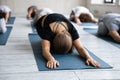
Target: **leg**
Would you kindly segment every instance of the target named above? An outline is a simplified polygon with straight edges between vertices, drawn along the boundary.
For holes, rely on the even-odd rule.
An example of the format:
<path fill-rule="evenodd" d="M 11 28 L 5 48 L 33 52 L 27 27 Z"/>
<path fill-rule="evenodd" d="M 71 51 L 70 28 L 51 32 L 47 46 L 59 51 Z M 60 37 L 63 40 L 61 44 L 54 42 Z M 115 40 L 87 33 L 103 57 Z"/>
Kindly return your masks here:
<path fill-rule="evenodd" d="M 7 30 L 5 20 L 3 17 L 1 20 L 0 18 L 0 33 L 5 33 Z"/>
<path fill-rule="evenodd" d="M 99 22 L 98 25 L 99 26 L 98 29 L 98 34 L 104 36 L 108 34 L 108 30 L 104 24 L 103 22 Z"/>

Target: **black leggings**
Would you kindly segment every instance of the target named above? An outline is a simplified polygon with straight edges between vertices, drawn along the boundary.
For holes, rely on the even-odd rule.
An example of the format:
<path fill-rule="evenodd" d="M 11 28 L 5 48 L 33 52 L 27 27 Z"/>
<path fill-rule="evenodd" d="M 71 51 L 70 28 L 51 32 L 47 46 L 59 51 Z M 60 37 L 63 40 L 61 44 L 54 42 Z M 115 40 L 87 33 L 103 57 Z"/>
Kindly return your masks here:
<path fill-rule="evenodd" d="M 0 19 L 3 18 L 4 18 L 5 14 L 4 13 L 0 13 Z"/>

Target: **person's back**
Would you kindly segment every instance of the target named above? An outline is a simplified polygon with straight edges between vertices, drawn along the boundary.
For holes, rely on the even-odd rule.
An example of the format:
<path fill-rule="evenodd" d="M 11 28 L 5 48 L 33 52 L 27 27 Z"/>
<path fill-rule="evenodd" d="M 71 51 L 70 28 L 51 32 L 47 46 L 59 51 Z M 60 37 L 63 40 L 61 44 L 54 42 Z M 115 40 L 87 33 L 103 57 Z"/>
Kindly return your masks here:
<path fill-rule="evenodd" d="M 77 18 L 78 17 L 80 17 L 78 16 L 82 13 L 89 13 L 89 10 L 85 7 L 79 6 L 72 9 L 72 10 Z"/>
<path fill-rule="evenodd" d="M 98 25 L 99 26 L 98 29 L 98 34 L 104 36 L 109 35 L 116 41 L 120 42 L 120 14 L 114 13 L 108 13 L 110 14 L 106 14 L 99 18 Z"/>
<path fill-rule="evenodd" d="M 11 10 L 8 6 L 4 5 L 2 5 L 0 6 L 0 10 L 2 10 L 4 12 L 11 12 Z"/>
<path fill-rule="evenodd" d="M 105 22 L 107 22 L 115 19 L 116 18 L 120 18 L 120 14 L 114 13 L 107 13 L 109 14 L 105 14 L 98 19 L 101 20 Z"/>
<path fill-rule="evenodd" d="M 42 16 L 53 13 L 55 12 L 48 8 L 43 8 L 39 10 L 36 15 Z"/>

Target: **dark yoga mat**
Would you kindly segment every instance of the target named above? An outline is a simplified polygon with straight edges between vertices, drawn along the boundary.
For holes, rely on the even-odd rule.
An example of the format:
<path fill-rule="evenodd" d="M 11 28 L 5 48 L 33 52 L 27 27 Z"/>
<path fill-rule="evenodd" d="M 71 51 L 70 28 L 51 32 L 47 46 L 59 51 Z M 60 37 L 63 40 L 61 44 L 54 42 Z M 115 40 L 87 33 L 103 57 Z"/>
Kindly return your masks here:
<path fill-rule="evenodd" d="M 81 26 L 97 26 L 97 24 L 89 22 L 85 22 L 81 24 L 79 25 Z"/>
<path fill-rule="evenodd" d="M 120 43 L 116 42 L 109 36 L 99 36 L 97 33 L 97 29 L 92 29 L 84 28 L 85 31 L 98 37 L 106 41 L 119 48 L 120 48 Z"/>
<path fill-rule="evenodd" d="M 11 17 L 8 19 L 8 23 L 6 24 L 14 24 L 15 18 L 16 17 Z"/>
<path fill-rule="evenodd" d="M 31 25 L 33 33 L 37 33 L 36 29 L 33 24 L 33 22 L 31 22 Z"/>
<path fill-rule="evenodd" d="M 42 51 L 40 43 L 41 38 L 40 40 L 40 37 L 36 34 L 29 34 L 29 39 L 33 50 L 34 54 L 37 64 L 38 68 L 40 71 L 55 70 L 68 70 L 83 69 L 95 69 L 95 67 L 86 65 L 85 63 L 85 59 L 84 59 L 78 55 L 78 54 L 75 50 L 74 53 L 68 54 L 60 54 L 62 55 L 58 54 L 52 54 L 55 58 L 55 59 L 59 61 L 60 65 L 60 66 L 54 69 L 48 69 L 46 66 L 46 61 L 43 57 L 42 55 Z M 101 67 L 98 69 L 112 68 L 111 66 L 100 59 L 92 53 L 89 51 L 90 55 L 101 64 Z"/>
<path fill-rule="evenodd" d="M 11 26 L 7 26 L 7 31 L 6 32 L 2 34 L 0 32 L 0 45 L 5 45 L 6 44 L 8 39 L 11 32 L 12 28 Z"/>

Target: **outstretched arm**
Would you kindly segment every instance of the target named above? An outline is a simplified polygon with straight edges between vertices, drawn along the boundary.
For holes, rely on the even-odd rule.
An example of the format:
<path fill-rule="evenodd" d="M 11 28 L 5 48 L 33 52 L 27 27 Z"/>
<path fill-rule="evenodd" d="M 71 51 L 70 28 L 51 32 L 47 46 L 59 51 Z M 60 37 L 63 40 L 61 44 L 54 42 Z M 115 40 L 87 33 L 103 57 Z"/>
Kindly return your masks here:
<path fill-rule="evenodd" d="M 31 15 L 33 11 L 31 8 L 30 10 L 28 10 L 27 20 L 28 19 L 32 19 Z"/>
<path fill-rule="evenodd" d="M 73 44 L 77 50 L 80 56 L 84 57 L 86 60 L 87 65 L 93 65 L 95 67 L 100 67 L 100 64 L 91 57 L 87 51 L 82 45 L 80 39 L 77 39 L 73 41 Z"/>
<path fill-rule="evenodd" d="M 74 21 L 76 24 L 82 24 L 82 23 L 79 18 L 75 16 L 74 12 L 73 11 L 70 15 L 70 20 Z"/>
<path fill-rule="evenodd" d="M 120 42 L 120 35 L 116 30 L 112 30 L 108 32 L 110 33 L 109 34 L 115 41 Z"/>
<path fill-rule="evenodd" d="M 78 24 L 82 24 L 82 23 L 78 17 L 74 17 L 76 23 Z"/>
<path fill-rule="evenodd" d="M 9 12 L 6 12 L 5 15 L 5 20 L 7 24 L 9 17 Z"/>
<path fill-rule="evenodd" d="M 55 59 L 51 54 L 50 51 L 50 42 L 48 40 L 44 40 L 44 38 L 41 42 L 42 46 L 43 55 L 47 61 L 48 61 L 46 66 L 49 68 L 57 68 L 55 67 L 59 66 L 59 62 L 56 60 Z"/>

